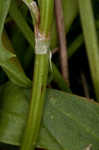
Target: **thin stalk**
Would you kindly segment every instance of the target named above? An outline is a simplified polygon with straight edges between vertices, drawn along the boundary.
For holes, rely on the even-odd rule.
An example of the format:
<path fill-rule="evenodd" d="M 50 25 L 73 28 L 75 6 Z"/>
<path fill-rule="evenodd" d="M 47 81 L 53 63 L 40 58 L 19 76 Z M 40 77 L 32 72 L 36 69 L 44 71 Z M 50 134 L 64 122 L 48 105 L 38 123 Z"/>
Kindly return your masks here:
<path fill-rule="evenodd" d="M 68 58 L 70 59 L 76 52 L 83 43 L 83 35 L 81 34 L 78 36 L 77 37 L 70 45 L 69 47 L 68 45 Z M 55 48 L 52 52 L 52 54 L 54 54 L 58 52 L 59 50 L 59 48 Z"/>
<path fill-rule="evenodd" d="M 23 142 L 21 148 L 21 150 L 30 150 L 35 148 L 36 143 L 39 132 L 40 124 L 42 119 L 43 111 L 45 100 L 46 88 L 48 72 L 48 53 L 37 54 L 37 50 L 40 50 L 46 47 L 47 48 L 49 49 L 48 45 L 45 44 L 48 44 L 48 40 L 50 40 L 50 38 L 47 38 L 50 36 L 51 24 L 52 20 L 53 4 L 53 0 L 42 0 L 42 10 L 40 13 L 41 18 L 40 19 L 40 25 L 36 24 L 35 25 L 35 54 L 36 52 L 35 61 L 35 62 L 33 78 L 32 98 L 31 99 L 30 108 L 27 123 L 25 133 L 23 137 Z M 40 33 L 40 39 L 38 39 L 38 36 Z M 45 41 L 41 40 L 42 37 Z M 38 27 L 39 25 L 39 29 Z M 47 43 L 46 41 L 47 39 Z M 37 22 L 38 24 L 38 21 Z M 38 40 L 38 43 L 37 41 Z"/>
<path fill-rule="evenodd" d="M 83 1 L 84 0 L 79 0 L 79 5 L 80 13 L 82 24 L 82 25 L 84 36 L 86 47 L 86 49 L 88 57 L 90 69 L 93 83 L 96 95 L 97 100 L 99 101 L 99 51 L 97 38 L 95 26 L 93 12 L 91 2 L 91 0 L 87 0 Z"/>
<path fill-rule="evenodd" d="M 81 73 L 81 80 L 84 92 L 85 96 L 85 97 L 89 99 L 90 97 L 88 85 L 85 75 L 82 71 Z"/>
<path fill-rule="evenodd" d="M 55 0 L 55 7 L 56 21 L 57 28 L 59 40 L 60 46 L 60 52 L 59 50 L 60 54 L 60 58 L 61 68 L 62 74 L 64 78 L 68 84 L 69 86 L 69 77 L 68 64 L 67 49 L 67 45 L 66 47 L 67 43 L 66 45 L 65 31 L 64 18 L 63 14 L 62 1 L 60 0 Z"/>

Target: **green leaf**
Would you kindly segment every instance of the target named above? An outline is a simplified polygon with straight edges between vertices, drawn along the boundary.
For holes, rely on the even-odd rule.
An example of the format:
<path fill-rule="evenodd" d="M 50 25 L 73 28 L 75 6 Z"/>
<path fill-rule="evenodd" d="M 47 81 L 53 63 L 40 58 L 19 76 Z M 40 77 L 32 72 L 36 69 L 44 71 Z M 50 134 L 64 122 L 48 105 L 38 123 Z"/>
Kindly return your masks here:
<path fill-rule="evenodd" d="M 12 54 L 5 50 L 5 49 L 2 45 L 1 39 L 4 26 L 4 24 L 8 11 L 10 6 L 11 0 L 5 0 L 7 1 L 0 0 L 0 62 L 2 62 L 6 60 L 6 59 L 10 59 L 10 58 L 15 56 L 16 55 Z"/>
<path fill-rule="evenodd" d="M 33 32 L 27 23 L 24 17 L 21 13 L 18 7 L 17 8 L 17 4 L 15 0 L 13 2 L 12 0 L 11 6 L 9 12 L 9 13 L 12 18 L 16 23 L 20 30 L 24 35 L 24 36 L 27 40 L 29 43 L 33 48 L 34 50 L 34 33 Z"/>
<path fill-rule="evenodd" d="M 0 142 L 1 142 L 14 145 L 20 145 L 23 134 L 24 129 L 27 117 L 27 115 L 29 108 L 30 91 L 30 89 L 24 89 L 20 87 L 18 87 L 14 85 L 9 82 L 0 88 L 0 99 L 2 99 L 0 107 Z M 60 145 L 58 145 L 57 141 L 49 134 L 51 133 L 47 131 L 49 130 L 45 128 L 43 124 L 42 127 L 40 131 L 40 134 L 37 146 L 41 148 L 52 149 L 52 148 L 55 150 L 60 150 Z"/>
<path fill-rule="evenodd" d="M 2 40 L 2 36 L 5 20 L 8 13 L 9 8 L 11 0 L 5 0 L 7 1 L 1 0 L 0 1 L 0 65 L 7 74 L 11 81 L 20 86 L 25 87 L 31 87 L 31 82 L 26 76 L 23 71 L 21 66 L 16 57 L 16 56 L 12 50 L 11 44 L 7 44 L 10 43 L 7 36 L 5 39 L 5 36 L 7 35 L 3 34 L 4 35 L 3 42 Z"/>
<path fill-rule="evenodd" d="M 37 146 L 38 148 L 42 148 L 50 150 L 54 149 L 55 150 L 61 150 L 64 149 L 60 146 L 62 145 L 59 145 L 55 138 L 51 135 L 47 128 L 43 125 L 42 124 L 41 128 L 38 139 Z"/>
<path fill-rule="evenodd" d="M 5 0 L 0 0 L 0 39 L 3 31 L 3 28 L 4 24 L 8 11 L 10 6 L 11 0 L 7 0 L 3 1 Z"/>
<path fill-rule="evenodd" d="M 99 148 L 99 121 L 98 117 L 99 113 L 99 105 L 93 102 L 89 102 L 88 100 L 81 97 L 69 94 L 66 94 L 58 91 L 50 90 L 49 90 L 47 94 L 47 98 L 49 101 L 47 104 L 45 111 L 44 120 L 44 125 L 47 127 L 51 134 L 63 148 L 63 149 L 74 150 L 82 150 L 90 144 L 92 144 L 92 146 L 93 150 L 98 150 Z"/>
<path fill-rule="evenodd" d="M 3 36 L 3 41 L 6 47 L 6 48 L 2 46 L 0 46 L 0 65 L 6 73 L 11 81 L 17 85 L 19 86 L 26 87 L 31 87 L 31 82 L 26 76 L 16 56 L 13 52 L 13 49 L 9 40 L 6 34 L 3 34 L 4 38 Z"/>
<path fill-rule="evenodd" d="M 99 104 L 81 97 L 75 95 L 69 94 L 55 90 L 49 89 L 47 90 L 46 101 L 45 109 L 44 113 L 43 120 L 38 139 L 37 147 L 41 147 L 41 148 L 59 150 L 59 149 L 78 150 L 82 150 L 90 144 L 92 144 L 92 146 L 93 150 L 98 150 L 99 148 L 99 118 L 98 120 L 99 112 Z M 7 83 L 7 84 L 1 87 L 0 94 L 1 105 L 0 106 L 0 141 L 9 144 L 16 145 L 20 145 L 24 131 L 25 124 L 27 119 L 27 115 L 29 107 L 30 93 L 30 89 L 21 88 L 14 85 L 10 83 Z"/>

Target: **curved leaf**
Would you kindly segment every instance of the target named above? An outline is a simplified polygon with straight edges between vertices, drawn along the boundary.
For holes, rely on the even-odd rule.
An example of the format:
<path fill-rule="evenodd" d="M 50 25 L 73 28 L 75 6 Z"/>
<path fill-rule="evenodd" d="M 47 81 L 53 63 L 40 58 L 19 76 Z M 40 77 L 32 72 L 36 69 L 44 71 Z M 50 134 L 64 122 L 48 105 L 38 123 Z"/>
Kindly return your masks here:
<path fill-rule="evenodd" d="M 0 0 L 0 65 L 7 74 L 11 81 L 12 81 L 16 84 L 23 87 L 31 87 L 31 82 L 26 76 L 20 64 L 17 59 L 15 54 L 14 53 L 12 49 L 11 44 L 8 39 L 8 38 L 4 33 L 3 43 L 2 40 L 2 34 L 4 26 L 4 24 L 6 17 L 7 16 L 11 1 L 12 0 Z M 3 45 L 4 44 L 6 45 Z"/>
<path fill-rule="evenodd" d="M 11 6 L 9 12 L 9 13 L 12 18 L 16 23 L 18 27 L 19 27 L 21 31 L 24 35 L 24 36 L 27 40 L 29 43 L 33 48 L 34 50 L 34 34 L 30 27 L 29 26 L 24 18 L 24 17 L 21 13 L 18 7 L 17 8 L 17 4 L 15 0 L 13 2 L 12 0 Z"/>
<path fill-rule="evenodd" d="M 0 39 L 3 31 L 3 29 L 5 20 L 8 13 L 9 8 L 10 6 L 11 0 L 7 0 L 3 1 L 5 0 L 0 0 Z"/>
<path fill-rule="evenodd" d="M 24 72 L 21 65 L 20 64 L 15 54 L 14 55 L 14 51 L 8 38 L 7 34 L 3 33 L 3 41 L 5 45 L 6 48 L 5 48 L 1 46 L 0 49 L 0 64 L 3 69 L 6 73 L 11 81 L 17 85 L 23 87 L 31 87 L 31 82 L 27 77 Z"/>

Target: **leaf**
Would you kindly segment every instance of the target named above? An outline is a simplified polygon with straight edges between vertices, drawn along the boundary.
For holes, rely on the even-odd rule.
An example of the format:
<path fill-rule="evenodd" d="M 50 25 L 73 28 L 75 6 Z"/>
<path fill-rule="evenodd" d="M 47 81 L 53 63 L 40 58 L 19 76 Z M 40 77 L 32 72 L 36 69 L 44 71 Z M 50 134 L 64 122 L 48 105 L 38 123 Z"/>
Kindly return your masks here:
<path fill-rule="evenodd" d="M 7 1 L 1 0 L 0 1 L 0 39 L 2 34 L 5 18 L 6 19 L 7 14 L 10 6 L 11 0 L 5 0 Z"/>
<path fill-rule="evenodd" d="M 13 28 L 13 33 L 11 38 L 11 42 L 13 46 L 17 56 L 20 61 L 20 62 L 25 70 L 27 70 L 24 68 L 26 68 L 24 64 L 29 64 L 28 67 L 29 69 L 30 65 L 29 67 L 30 63 L 30 58 L 29 60 L 25 60 L 25 59 L 27 56 L 27 55 L 31 53 L 31 56 L 30 56 L 33 63 L 33 55 L 34 57 L 33 52 L 33 48 L 29 45 L 27 44 L 26 39 L 25 39 L 23 34 L 21 33 L 19 28 L 18 27 L 14 25 Z M 28 49 L 28 47 L 31 47 L 31 49 Z"/>
<path fill-rule="evenodd" d="M 24 17 L 21 13 L 18 7 L 17 8 L 17 4 L 15 0 L 13 2 L 12 0 L 11 6 L 9 12 L 9 13 L 12 18 L 16 23 L 18 27 L 19 27 L 21 31 L 24 35 L 24 36 L 27 40 L 29 43 L 33 48 L 34 50 L 34 33 L 33 32 L 27 23 Z"/>
<path fill-rule="evenodd" d="M 51 135 L 47 128 L 43 125 L 41 127 L 40 133 L 38 138 L 37 147 L 40 148 L 51 150 L 53 149 L 56 150 L 61 150 L 64 149 L 60 146 L 62 145 L 59 145 L 55 138 Z"/>
<path fill-rule="evenodd" d="M 31 87 L 31 82 L 26 76 L 16 56 L 13 52 L 13 49 L 9 40 L 6 34 L 3 33 L 3 41 L 5 45 L 10 51 L 9 51 L 5 48 L 1 46 L 0 49 L 1 53 L 0 51 L 0 64 L 3 69 L 6 73 L 11 81 L 17 85 L 23 87 Z"/>
<path fill-rule="evenodd" d="M 10 58 L 15 56 L 16 55 L 12 54 L 5 50 L 3 46 L 2 45 L 1 39 L 4 26 L 4 24 L 8 11 L 10 6 L 11 0 L 5 0 L 7 1 L 0 0 L 0 62 L 2 62 L 6 60 L 6 59 L 10 59 Z M 2 56 L 1 54 L 2 52 Z M 8 55 L 5 55 L 6 54 Z"/>
<path fill-rule="evenodd" d="M 21 141 L 23 135 L 25 123 L 26 123 L 27 115 L 29 107 L 30 91 L 30 89 L 24 89 L 20 87 L 18 87 L 14 85 L 9 82 L 7 84 L 3 85 L 0 89 L 0 99 L 2 99 L 0 107 L 0 142 L 3 142 L 9 144 L 15 145 L 19 145 Z M 43 148 L 49 149 L 60 150 L 60 145 L 58 145 L 57 141 L 52 137 L 46 128 L 45 128 L 43 124 L 42 127 L 40 131 L 40 134 L 38 142 L 38 147 Z"/>
<path fill-rule="evenodd" d="M 0 1 L 0 15 L 1 13 L 0 18 L 0 65 L 7 74 L 11 81 L 20 86 L 25 87 L 31 87 L 31 82 L 26 76 L 23 71 L 21 66 L 16 57 L 16 56 L 12 50 L 11 44 L 8 39 L 8 37 L 4 34 L 3 33 L 4 37 L 2 42 L 2 34 L 4 26 L 4 24 L 6 17 L 8 13 L 9 8 L 11 1 L 12 0 L 5 0 L 7 1 L 1 0 Z"/>
<path fill-rule="evenodd" d="M 98 150 L 99 148 L 99 118 L 98 120 L 99 112 L 99 104 L 96 103 L 75 95 L 64 93 L 56 90 L 50 89 L 48 89 L 47 92 L 46 99 L 46 103 L 44 113 L 43 120 L 38 139 L 37 147 L 39 147 L 47 149 L 52 149 L 57 150 L 62 149 L 67 150 L 65 149 L 72 150 L 82 150 L 89 145 L 92 144 L 92 149 L 94 150 Z M 25 123 L 26 122 L 29 105 L 30 95 L 30 91 L 31 90 L 18 87 L 10 83 L 8 83 L 2 87 L 0 91 L 0 98 L 1 102 L 0 109 L 0 141 L 9 144 L 15 145 L 19 145 L 21 142 L 24 131 Z"/>
<path fill-rule="evenodd" d="M 50 90 L 48 92 L 47 99 L 51 100 L 50 101 L 47 105 L 45 111 L 44 120 L 44 124 L 48 129 L 53 137 L 57 140 L 60 145 L 62 145 L 63 149 L 74 150 L 81 150 L 86 147 L 90 144 L 92 144 L 92 146 L 93 150 L 98 150 L 99 148 L 99 121 L 98 117 L 99 113 L 99 105 L 93 102 L 89 102 L 88 100 L 81 97 L 75 96 L 76 95 L 66 94 L 58 91 Z"/>

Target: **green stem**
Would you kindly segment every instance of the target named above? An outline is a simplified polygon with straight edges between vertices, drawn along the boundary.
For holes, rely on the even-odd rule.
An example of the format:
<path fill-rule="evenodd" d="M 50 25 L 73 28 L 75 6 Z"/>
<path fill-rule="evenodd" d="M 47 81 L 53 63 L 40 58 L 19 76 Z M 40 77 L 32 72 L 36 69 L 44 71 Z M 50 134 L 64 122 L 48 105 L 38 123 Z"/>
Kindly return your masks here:
<path fill-rule="evenodd" d="M 30 150 L 35 148 L 37 137 L 38 137 L 39 129 L 41 121 L 42 114 L 43 110 L 42 112 L 44 105 L 44 99 L 46 88 L 47 77 L 48 67 L 48 59 L 47 55 L 42 55 L 44 56 L 38 55 L 36 55 L 35 62 L 34 72 L 34 76 L 32 92 L 32 97 L 30 105 L 30 109 L 29 113 L 28 120 L 25 133 L 22 145 L 21 150 Z"/>
<path fill-rule="evenodd" d="M 37 54 L 37 49 L 42 50 L 42 48 L 49 48 L 47 44 L 49 43 L 45 41 L 47 40 L 48 42 L 48 38 L 50 31 L 51 27 L 52 17 L 51 15 L 53 11 L 53 0 L 42 0 L 42 11 L 40 16 L 41 16 L 39 29 L 37 29 L 38 25 L 36 23 L 35 29 L 36 27 L 35 34 L 35 40 L 39 42 L 35 42 L 35 51 L 36 53 L 34 70 L 33 79 L 32 97 L 31 100 L 29 114 L 28 118 L 25 132 L 22 145 L 21 148 L 21 150 L 30 150 L 35 148 L 36 143 L 39 132 L 40 125 L 43 113 L 43 109 L 45 101 L 46 88 L 48 72 L 48 53 L 42 54 Z M 39 40 L 38 36 L 40 34 L 41 37 Z M 44 19 L 43 20 L 42 14 L 44 17 Z M 45 40 L 41 40 L 41 38 L 44 39 Z M 45 14 L 47 15 L 44 16 L 44 14 Z"/>
<path fill-rule="evenodd" d="M 79 0 L 80 15 L 81 17 L 82 24 L 84 35 L 86 47 L 88 57 L 90 68 L 92 78 L 95 91 L 97 100 L 99 100 L 99 51 L 97 38 L 95 26 L 94 21 L 93 13 L 91 4 L 91 0 L 87 0 L 83 1 L 84 0 Z"/>
<path fill-rule="evenodd" d="M 41 3 L 41 8 L 40 6 L 41 10 L 41 13 L 40 11 L 41 19 L 40 17 L 41 20 L 39 28 L 40 28 L 40 31 L 47 35 L 49 34 L 49 30 L 51 33 L 50 29 L 51 31 L 51 27 L 53 19 L 53 10 L 52 12 L 54 4 L 54 0 L 41 0 L 40 5 Z"/>

